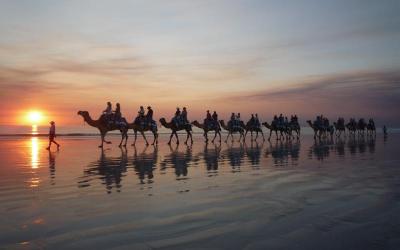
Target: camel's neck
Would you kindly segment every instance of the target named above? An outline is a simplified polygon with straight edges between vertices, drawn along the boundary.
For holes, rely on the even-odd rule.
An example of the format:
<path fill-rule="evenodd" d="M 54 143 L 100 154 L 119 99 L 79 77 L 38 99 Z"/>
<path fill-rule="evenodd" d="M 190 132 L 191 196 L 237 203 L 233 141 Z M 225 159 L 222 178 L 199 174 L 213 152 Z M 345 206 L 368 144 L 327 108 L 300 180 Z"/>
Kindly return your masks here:
<path fill-rule="evenodd" d="M 221 127 L 222 127 L 226 130 L 228 130 L 228 128 L 225 123 L 226 122 L 222 121 L 220 123 Z"/>
<path fill-rule="evenodd" d="M 198 123 L 200 122 L 196 122 L 192 125 L 194 125 L 199 128 L 202 129 L 204 129 L 204 124 Z"/>
<path fill-rule="evenodd" d="M 314 127 L 311 121 L 307 121 L 307 122 L 310 126 L 310 127 L 314 129 Z"/>
<path fill-rule="evenodd" d="M 172 123 L 171 122 L 167 122 L 165 119 L 162 123 L 162 125 L 166 128 L 172 128 Z"/>
<path fill-rule="evenodd" d="M 98 122 L 97 120 L 93 120 L 90 116 L 89 113 L 88 115 L 84 115 L 83 117 L 85 122 L 89 124 L 89 125 L 94 127 L 98 127 Z"/>

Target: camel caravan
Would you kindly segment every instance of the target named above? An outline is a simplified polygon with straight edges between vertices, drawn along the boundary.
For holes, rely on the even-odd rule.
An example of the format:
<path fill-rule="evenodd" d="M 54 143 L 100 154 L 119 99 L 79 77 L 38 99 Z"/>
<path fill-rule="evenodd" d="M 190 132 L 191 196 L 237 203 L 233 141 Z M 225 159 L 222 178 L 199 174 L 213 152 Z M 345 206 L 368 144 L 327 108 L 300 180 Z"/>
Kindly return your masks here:
<path fill-rule="evenodd" d="M 365 136 L 365 134 L 368 136 L 376 136 L 376 129 L 374 121 L 371 117 L 367 124 L 364 119 L 360 118 L 357 123 L 355 118 L 350 119 L 349 123 L 345 124 L 344 118 L 340 117 L 338 118 L 337 122 L 333 122 L 333 125 L 330 124 L 329 119 L 321 115 L 317 116 L 316 120 L 312 123 L 309 119 L 307 122 L 314 132 L 314 139 L 319 138 L 319 139 L 324 138 L 330 136 L 332 140 L 334 135 L 339 138 L 340 138 L 343 132 L 345 138 L 346 136 L 346 128 L 348 131 L 348 136 Z"/>
<path fill-rule="evenodd" d="M 240 113 L 232 113 L 230 119 L 226 124 L 224 120 L 218 120 L 218 114 L 214 110 L 212 114 L 207 110 L 205 118 L 202 123 L 196 120 L 191 123 L 188 119 L 188 112 L 186 107 L 182 107 L 182 111 L 178 107 L 173 117 L 169 122 L 164 118 L 159 119 L 160 124 L 171 131 L 168 144 L 171 144 L 173 138 L 176 138 L 176 144 L 180 143 L 177 131 L 186 131 L 186 137 L 185 144 L 193 144 L 192 125 L 204 131 L 202 132 L 206 143 L 209 143 L 208 132 L 214 132 L 212 143 L 217 139 L 221 142 L 221 131 L 224 130 L 228 133 L 225 142 L 229 140 L 234 141 L 234 135 L 239 134 L 238 142 L 245 142 L 247 135 L 250 131 L 251 141 L 256 141 L 261 133 L 262 140 L 265 141 L 262 125 L 270 131 L 268 141 L 275 131 L 276 140 L 285 140 L 300 139 L 300 127 L 297 115 L 291 115 L 290 119 L 282 114 L 274 116 L 271 123 L 265 122 L 261 123 L 257 114 L 251 114 L 251 118 L 246 123 L 242 121 Z M 134 140 L 131 146 L 134 146 L 137 140 L 137 132 L 141 134 L 146 144 L 149 145 L 145 132 L 150 131 L 153 135 L 152 145 L 158 145 L 158 128 L 157 123 L 153 118 L 154 111 L 149 105 L 146 112 L 143 106 L 140 106 L 138 113 L 131 124 L 122 116 L 120 104 L 116 103 L 116 109 L 112 111 L 112 105 L 109 101 L 106 108 L 97 120 L 93 120 L 88 111 L 78 111 L 78 115 L 82 116 L 85 122 L 91 126 L 95 127 L 99 130 L 101 137 L 101 145 L 98 147 L 103 147 L 104 143 L 112 144 L 104 138 L 109 131 L 119 130 L 121 134 L 121 140 L 119 146 L 126 146 L 128 139 L 128 132 L 131 128 L 134 133 Z M 307 122 L 314 132 L 314 139 L 330 137 L 333 138 L 334 135 L 339 138 L 343 133 L 346 137 L 346 129 L 349 136 L 376 136 L 376 131 L 373 119 L 369 119 L 368 124 L 361 118 L 358 122 L 352 117 L 347 125 L 342 117 L 331 125 L 328 119 L 320 114 L 312 123 L 310 119 Z"/>

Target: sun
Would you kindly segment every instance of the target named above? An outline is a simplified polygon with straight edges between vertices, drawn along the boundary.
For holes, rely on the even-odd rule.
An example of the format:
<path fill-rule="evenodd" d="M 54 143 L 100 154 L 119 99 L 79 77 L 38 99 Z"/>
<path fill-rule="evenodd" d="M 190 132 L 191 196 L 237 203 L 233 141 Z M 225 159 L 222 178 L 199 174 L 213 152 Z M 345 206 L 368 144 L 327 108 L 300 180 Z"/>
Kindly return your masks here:
<path fill-rule="evenodd" d="M 27 120 L 34 125 L 36 125 L 42 121 L 43 117 L 42 113 L 39 111 L 32 111 L 28 112 L 27 116 Z"/>

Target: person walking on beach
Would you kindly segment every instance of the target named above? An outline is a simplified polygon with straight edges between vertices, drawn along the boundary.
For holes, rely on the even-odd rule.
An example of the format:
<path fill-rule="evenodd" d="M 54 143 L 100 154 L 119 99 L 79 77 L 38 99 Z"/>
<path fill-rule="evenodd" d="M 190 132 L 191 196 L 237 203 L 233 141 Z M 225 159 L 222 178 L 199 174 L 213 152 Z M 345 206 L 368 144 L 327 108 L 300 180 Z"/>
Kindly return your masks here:
<path fill-rule="evenodd" d="M 49 144 L 47 148 L 45 149 L 50 150 L 51 146 L 51 143 L 53 143 L 57 145 L 57 150 L 59 150 L 60 146 L 60 144 L 59 144 L 54 140 L 56 136 L 55 129 L 55 122 L 53 121 L 50 122 L 51 125 L 49 131 Z"/>

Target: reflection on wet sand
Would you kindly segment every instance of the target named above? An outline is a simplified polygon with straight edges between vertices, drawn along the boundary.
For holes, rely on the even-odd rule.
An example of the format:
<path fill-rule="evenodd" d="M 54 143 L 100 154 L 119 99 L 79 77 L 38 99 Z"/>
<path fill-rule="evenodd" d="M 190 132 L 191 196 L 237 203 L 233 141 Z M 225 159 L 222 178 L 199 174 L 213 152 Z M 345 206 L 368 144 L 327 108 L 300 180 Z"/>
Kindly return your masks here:
<path fill-rule="evenodd" d="M 51 185 L 55 185 L 55 180 L 56 166 L 56 162 L 55 157 L 56 159 L 56 153 L 58 153 L 59 152 L 54 152 L 48 151 L 48 161 L 49 167 L 50 179 L 50 183 Z"/>
<path fill-rule="evenodd" d="M 288 140 L 284 141 L 278 141 L 278 140 L 273 144 L 270 142 L 268 142 L 269 146 L 266 150 L 265 156 L 268 158 L 268 157 L 272 157 L 274 165 L 277 166 L 287 166 L 291 165 L 294 166 L 298 165 L 298 161 L 300 153 L 300 142 L 299 140 L 289 141 Z"/>
<path fill-rule="evenodd" d="M 260 145 L 257 141 L 251 141 L 250 145 L 249 145 L 245 143 L 244 145 L 247 158 L 248 159 L 251 166 L 254 167 L 259 167 L 260 165 L 260 161 L 262 153 L 262 149 L 264 145 L 264 143 L 263 141 Z"/>
<path fill-rule="evenodd" d="M 193 158 L 192 146 L 186 145 L 184 146 L 185 148 L 184 152 L 179 150 L 179 145 L 173 146 L 169 145 L 169 154 L 165 155 L 164 160 L 161 161 L 160 166 L 161 173 L 166 173 L 166 169 L 170 167 L 174 168 L 177 181 L 178 180 L 183 180 L 187 179 L 188 172 L 188 168 L 189 166 L 197 164 L 199 158 Z"/>
<path fill-rule="evenodd" d="M 329 157 L 331 153 L 339 157 L 344 157 L 346 153 L 346 145 L 350 154 L 350 155 L 363 154 L 367 153 L 367 148 L 370 155 L 375 153 L 375 137 L 365 138 L 364 137 L 356 138 L 350 137 L 347 141 L 340 139 L 335 141 L 330 139 L 314 141 L 314 144 L 310 148 L 308 153 L 309 159 L 316 159 L 321 161 Z"/>
<path fill-rule="evenodd" d="M 93 180 L 100 179 L 102 184 L 106 186 L 107 193 L 111 193 L 112 189 L 116 188 L 117 193 L 121 191 L 122 184 L 122 180 L 127 170 L 128 159 L 127 154 L 127 150 L 124 148 L 120 148 L 121 153 L 121 157 L 107 157 L 105 150 L 101 150 L 100 160 L 91 163 L 84 169 L 84 174 L 79 182 L 79 187 L 85 187 L 90 186 L 90 184 Z"/>
<path fill-rule="evenodd" d="M 221 144 L 210 144 L 206 143 L 203 148 L 203 152 L 199 154 L 199 158 L 203 158 L 207 170 L 209 174 L 213 173 L 217 175 L 219 166 L 221 149 Z"/>
<path fill-rule="evenodd" d="M 230 166 L 232 170 L 232 172 L 241 172 L 240 168 L 243 163 L 243 160 L 245 156 L 245 151 L 244 146 L 242 142 L 239 142 L 239 145 L 234 144 L 236 143 L 227 144 L 226 149 L 222 151 L 221 156 L 222 154 L 222 159 L 226 159 Z"/>
<path fill-rule="evenodd" d="M 138 152 L 136 146 L 133 146 L 134 150 L 134 152 L 132 161 L 134 168 L 135 172 L 139 179 L 141 184 L 145 184 L 146 182 L 146 177 L 147 179 L 147 183 L 152 183 L 153 181 L 153 176 L 154 178 L 153 172 L 156 167 L 157 162 L 158 158 L 158 146 L 145 146 L 143 150 L 139 153 Z M 152 152 L 147 152 L 150 151 Z"/>
<path fill-rule="evenodd" d="M 166 146 L 160 151 L 158 146 L 133 147 L 133 153 L 129 157 L 126 148 L 120 148 L 120 156 L 107 156 L 107 151 L 101 151 L 100 159 L 85 166 L 84 174 L 79 181 L 79 187 L 88 187 L 98 180 L 105 186 L 108 193 L 114 188 L 119 192 L 122 187 L 122 179 L 127 175 L 130 167 L 138 178 L 140 184 L 152 184 L 157 178 L 154 170 L 159 169 L 158 174 L 163 175 L 173 172 L 178 180 L 186 180 L 190 179 L 189 168 L 196 166 L 204 166 L 209 177 L 216 176 L 227 170 L 232 173 L 241 172 L 268 166 L 286 167 L 299 165 L 301 146 L 300 141 L 279 141 L 262 143 L 254 142 L 248 143 L 206 144 L 196 148 L 192 146 L 182 145 Z M 305 153 L 306 160 L 315 160 L 322 161 L 332 156 L 342 158 L 348 153 L 351 155 L 368 153 L 375 154 L 375 138 L 350 138 L 346 139 L 337 139 L 315 140 Z M 53 153 L 49 153 L 50 178 L 54 181 L 55 171 L 55 161 Z M 271 159 L 271 164 L 265 163 Z"/>

